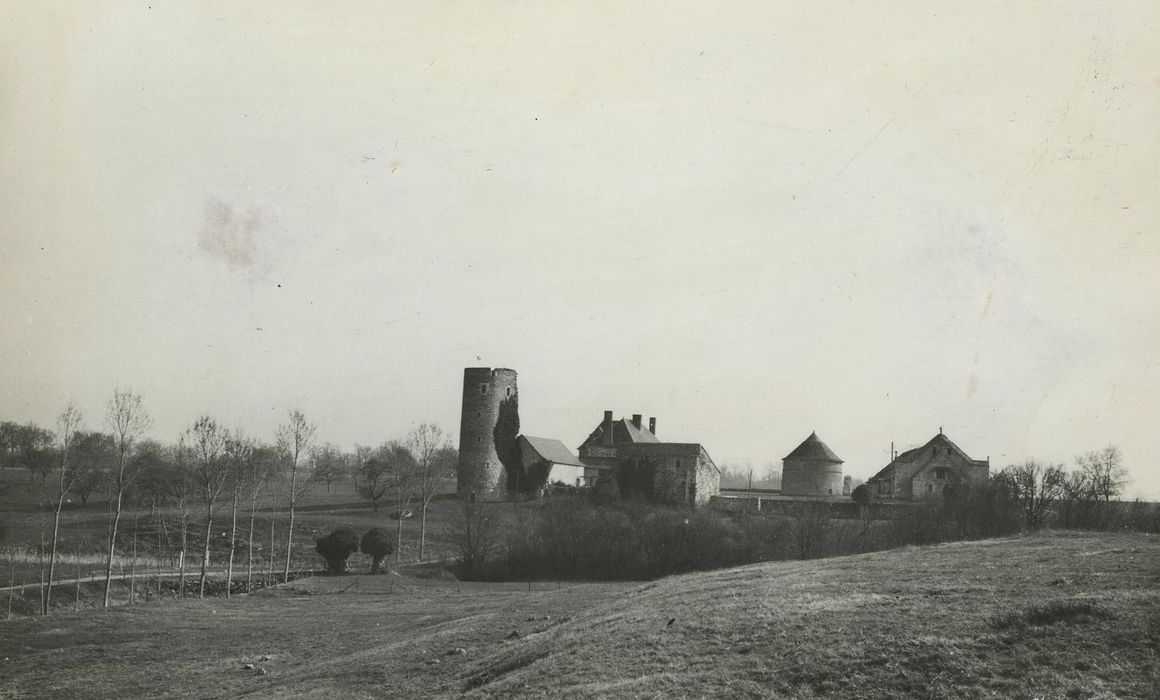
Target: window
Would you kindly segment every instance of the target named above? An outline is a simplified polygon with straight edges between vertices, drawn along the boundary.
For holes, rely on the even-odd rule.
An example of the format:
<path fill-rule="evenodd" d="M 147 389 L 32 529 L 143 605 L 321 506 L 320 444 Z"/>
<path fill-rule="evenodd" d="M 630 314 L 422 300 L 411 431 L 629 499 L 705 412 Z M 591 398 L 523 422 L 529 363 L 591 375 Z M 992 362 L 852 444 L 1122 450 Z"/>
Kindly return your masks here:
<path fill-rule="evenodd" d="M 947 475 L 947 470 L 944 468 L 936 468 L 934 471 L 934 475 L 937 480 L 945 480 Z"/>
<path fill-rule="evenodd" d="M 828 495 L 833 495 L 833 490 L 832 488 L 827 490 Z"/>
<path fill-rule="evenodd" d="M 933 484 L 929 484 L 928 483 L 927 488 L 928 493 L 932 493 L 934 490 L 934 486 Z"/>
<path fill-rule="evenodd" d="M 506 395 L 509 399 L 512 395 L 512 391 L 511 387 L 507 387 L 506 391 Z"/>
<path fill-rule="evenodd" d="M 485 384 L 480 384 L 480 391 L 481 395 L 486 395 L 488 392 L 488 386 L 485 382 Z"/>

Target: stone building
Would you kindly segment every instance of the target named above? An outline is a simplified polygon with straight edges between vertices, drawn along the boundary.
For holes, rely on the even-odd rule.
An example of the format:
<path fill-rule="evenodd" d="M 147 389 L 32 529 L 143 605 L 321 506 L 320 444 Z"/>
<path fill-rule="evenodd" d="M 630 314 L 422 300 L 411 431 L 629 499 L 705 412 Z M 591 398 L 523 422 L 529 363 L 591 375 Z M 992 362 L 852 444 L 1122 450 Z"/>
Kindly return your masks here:
<path fill-rule="evenodd" d="M 648 429 L 643 427 L 641 414 L 634 414 L 631 420 L 613 418 L 613 411 L 605 411 L 603 420 L 579 448 L 580 460 L 585 464 L 585 483 L 594 484 L 601 478 L 614 479 L 623 497 L 637 496 L 666 503 L 683 503 L 698 506 L 707 504 L 711 496 L 720 492 L 720 471 L 702 445 L 695 443 L 663 443 L 656 437 L 656 418 L 650 418 Z"/>
<path fill-rule="evenodd" d="M 465 368 L 460 430 L 459 461 L 457 471 L 457 489 L 459 494 L 493 498 L 502 496 L 506 489 L 506 477 L 503 466 L 496 451 L 495 431 L 502 409 L 518 405 L 517 372 L 511 368 Z"/>
<path fill-rule="evenodd" d="M 812 432 L 808 438 L 783 459 L 781 494 L 787 496 L 839 496 L 843 494 L 843 483 L 842 460 L 817 436 L 816 432 Z"/>
<path fill-rule="evenodd" d="M 989 477 L 989 460 L 974 460 L 942 433 L 941 428 L 939 433 L 922 446 L 899 454 L 885 467 L 867 481 L 873 495 L 881 499 L 912 500 L 927 500 L 939 498 L 946 487 L 969 483 L 985 483 Z"/>
<path fill-rule="evenodd" d="M 582 486 L 584 482 L 585 465 L 559 440 L 521 435 L 517 441 L 521 456 L 522 464 L 529 469 L 546 471 L 544 484 L 558 483 L 573 486 Z"/>

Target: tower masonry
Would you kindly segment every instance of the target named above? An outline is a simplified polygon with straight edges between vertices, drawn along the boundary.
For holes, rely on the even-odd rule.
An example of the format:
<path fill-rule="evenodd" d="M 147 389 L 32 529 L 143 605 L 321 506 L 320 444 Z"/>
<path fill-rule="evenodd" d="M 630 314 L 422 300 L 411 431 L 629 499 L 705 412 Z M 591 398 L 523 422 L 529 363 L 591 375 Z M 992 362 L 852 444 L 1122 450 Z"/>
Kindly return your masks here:
<path fill-rule="evenodd" d="M 457 490 L 461 496 L 475 495 L 481 498 L 501 497 L 506 487 L 505 473 L 496 449 L 494 433 L 500 414 L 501 403 L 508 399 L 518 399 L 517 372 L 511 368 L 465 368 L 464 375 L 457 483 Z"/>

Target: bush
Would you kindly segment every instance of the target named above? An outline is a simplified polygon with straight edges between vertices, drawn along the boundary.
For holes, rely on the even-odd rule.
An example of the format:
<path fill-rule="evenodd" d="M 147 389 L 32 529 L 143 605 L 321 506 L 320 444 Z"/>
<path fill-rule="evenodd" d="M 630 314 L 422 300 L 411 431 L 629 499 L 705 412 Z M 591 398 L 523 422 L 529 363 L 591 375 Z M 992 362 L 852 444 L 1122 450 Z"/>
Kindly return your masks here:
<path fill-rule="evenodd" d="M 391 534 L 386 529 L 377 527 L 369 530 L 364 534 L 361 540 L 361 551 L 372 557 L 371 574 L 382 573 L 382 563 L 385 558 L 394 552 L 394 544 Z"/>
<path fill-rule="evenodd" d="M 347 560 L 350 555 L 358 551 L 359 547 L 359 539 L 357 534 L 351 527 L 343 527 L 335 530 L 329 534 L 316 540 L 316 550 L 325 560 L 327 573 L 336 574 L 345 573 Z"/>

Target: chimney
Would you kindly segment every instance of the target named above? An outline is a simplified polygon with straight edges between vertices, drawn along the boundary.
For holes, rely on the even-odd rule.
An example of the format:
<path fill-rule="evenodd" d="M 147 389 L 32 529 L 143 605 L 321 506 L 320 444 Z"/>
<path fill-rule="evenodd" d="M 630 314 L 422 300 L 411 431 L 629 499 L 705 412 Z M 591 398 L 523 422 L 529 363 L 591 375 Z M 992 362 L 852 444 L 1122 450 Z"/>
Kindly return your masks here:
<path fill-rule="evenodd" d="M 602 443 L 607 446 L 613 445 L 613 412 L 609 410 L 604 411 L 603 428 Z"/>
<path fill-rule="evenodd" d="M 632 423 L 637 429 L 641 429 L 642 425 L 642 414 L 632 414 Z"/>
<path fill-rule="evenodd" d="M 650 417 L 649 422 L 649 432 L 655 436 L 656 432 L 656 417 Z"/>

